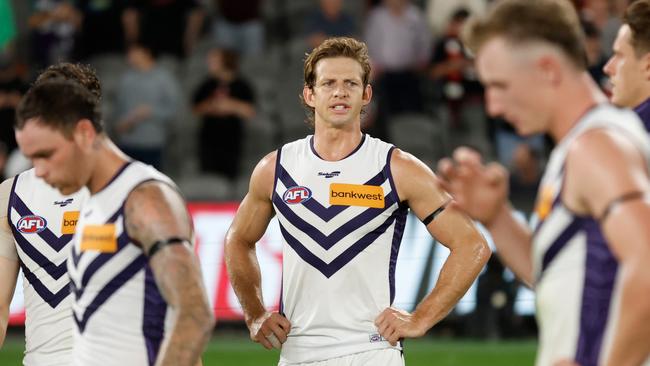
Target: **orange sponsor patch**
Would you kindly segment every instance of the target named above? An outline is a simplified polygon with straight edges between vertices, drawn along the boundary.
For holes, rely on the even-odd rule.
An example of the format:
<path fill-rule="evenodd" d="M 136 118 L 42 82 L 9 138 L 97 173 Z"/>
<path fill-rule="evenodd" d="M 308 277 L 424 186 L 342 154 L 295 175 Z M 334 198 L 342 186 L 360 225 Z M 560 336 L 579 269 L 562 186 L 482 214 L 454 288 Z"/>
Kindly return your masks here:
<path fill-rule="evenodd" d="M 114 224 L 107 224 L 103 225 L 88 225 L 83 228 L 81 243 L 81 251 L 94 250 L 104 253 L 113 253 L 117 251 L 117 243 Z"/>
<path fill-rule="evenodd" d="M 76 226 L 78 221 L 80 212 L 78 211 L 68 211 L 64 213 L 61 226 L 61 234 L 74 234 L 76 230 Z"/>
<path fill-rule="evenodd" d="M 547 217 L 551 210 L 555 196 L 555 191 L 552 186 L 545 186 L 540 190 L 540 194 L 537 201 L 535 208 L 535 212 L 539 219 L 539 220 L 543 220 Z"/>
<path fill-rule="evenodd" d="M 330 205 L 354 206 L 358 206 L 376 208 L 384 208 L 385 206 L 383 188 L 380 186 L 345 184 L 333 183 L 330 185 L 329 200 Z"/>

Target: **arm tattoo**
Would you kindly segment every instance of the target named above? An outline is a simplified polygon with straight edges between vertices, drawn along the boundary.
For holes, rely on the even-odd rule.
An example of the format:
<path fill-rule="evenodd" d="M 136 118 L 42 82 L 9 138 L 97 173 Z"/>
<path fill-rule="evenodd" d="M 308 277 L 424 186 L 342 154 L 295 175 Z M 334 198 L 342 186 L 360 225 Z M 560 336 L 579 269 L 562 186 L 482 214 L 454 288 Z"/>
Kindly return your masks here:
<path fill-rule="evenodd" d="M 168 245 L 159 249 L 156 255 L 149 258 L 149 265 L 153 272 L 160 293 L 174 311 L 174 321 L 173 330 L 167 335 L 158 355 L 157 365 L 195 365 L 209 338 L 214 322 L 202 281 L 199 263 L 191 248 L 184 245 Z M 172 188 L 161 182 L 149 182 L 138 187 L 130 194 L 125 205 L 125 223 L 128 234 L 135 241 L 141 244 L 145 253 L 154 254 L 151 250 L 157 242 L 175 238 L 191 238 L 191 225 L 183 200 Z"/>

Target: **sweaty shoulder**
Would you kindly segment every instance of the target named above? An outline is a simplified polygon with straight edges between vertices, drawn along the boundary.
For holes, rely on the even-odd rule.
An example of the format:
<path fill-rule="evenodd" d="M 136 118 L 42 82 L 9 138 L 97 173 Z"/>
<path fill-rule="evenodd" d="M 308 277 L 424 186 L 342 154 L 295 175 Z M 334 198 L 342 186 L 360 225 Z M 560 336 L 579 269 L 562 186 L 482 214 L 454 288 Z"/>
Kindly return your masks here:
<path fill-rule="evenodd" d="M 11 190 L 15 177 L 7 179 L 0 184 L 0 256 L 13 260 L 17 260 L 17 254 L 11 230 L 9 225 L 8 208 Z"/>
<path fill-rule="evenodd" d="M 179 192 L 168 184 L 160 181 L 150 181 L 137 186 L 129 195 L 125 204 L 125 221 L 129 236 L 143 245 L 147 251 L 149 246 L 157 241 L 175 237 L 190 239 L 192 235 L 190 219 L 185 203 Z"/>
<path fill-rule="evenodd" d="M 271 199 L 273 187 L 274 186 L 275 172 L 278 155 L 277 151 L 270 152 L 260 160 L 252 172 L 249 187 L 249 193 L 257 197 Z"/>
<path fill-rule="evenodd" d="M 572 143 L 567 156 L 567 201 L 573 204 L 575 208 L 583 213 L 589 213 L 598 217 L 603 211 L 608 203 L 626 193 L 647 189 L 647 161 L 643 153 L 631 142 L 630 137 L 617 130 L 606 128 L 599 128 L 585 132 Z"/>

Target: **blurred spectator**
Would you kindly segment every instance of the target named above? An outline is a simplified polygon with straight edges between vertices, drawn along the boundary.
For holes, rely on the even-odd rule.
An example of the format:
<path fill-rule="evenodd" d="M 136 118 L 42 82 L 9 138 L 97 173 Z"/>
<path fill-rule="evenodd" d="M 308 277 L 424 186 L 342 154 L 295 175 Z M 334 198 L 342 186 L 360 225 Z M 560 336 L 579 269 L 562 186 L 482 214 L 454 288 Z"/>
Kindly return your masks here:
<path fill-rule="evenodd" d="M 596 83 L 605 91 L 607 91 L 608 79 L 607 75 L 604 72 L 603 68 L 607 61 L 607 59 L 602 49 L 601 34 L 597 27 L 591 21 L 581 20 L 582 27 L 586 37 L 585 44 L 588 66 L 588 71 Z"/>
<path fill-rule="evenodd" d="M 373 133 L 377 137 L 386 139 L 386 122 L 390 117 L 402 113 L 423 112 L 423 98 L 420 73 L 425 67 L 430 58 L 432 39 L 422 11 L 408 0 L 384 0 L 381 5 L 372 9 L 368 17 L 365 32 L 366 41 L 373 66 L 375 91 L 378 99 L 378 117 Z"/>
<path fill-rule="evenodd" d="M 515 208 L 525 213 L 526 217 L 530 217 L 534 208 L 534 203 L 530 198 L 536 196 L 543 169 L 544 155 L 544 145 L 534 140 L 523 140 L 515 146 L 510 166 L 510 194 L 509 198 Z"/>
<path fill-rule="evenodd" d="M 127 4 L 126 0 L 115 0 L 111 1 L 101 0 L 77 0 L 76 5 L 81 15 L 81 30 L 78 38 L 76 54 L 77 58 L 86 60 L 94 56 L 100 56 L 108 54 L 122 54 L 125 49 L 125 37 L 122 16 Z"/>
<path fill-rule="evenodd" d="M 15 117 L 15 110 L 22 97 L 29 87 L 18 73 L 18 66 L 9 52 L 0 52 L 0 143 L 5 154 L 10 154 L 17 146 L 14 134 L 13 126 Z"/>
<path fill-rule="evenodd" d="M 584 0 L 580 14 L 582 18 L 594 24 L 600 33 L 601 49 L 607 58 L 611 56 L 613 43 L 616 37 L 618 30 L 622 24 L 622 19 L 613 11 L 616 9 L 612 0 Z"/>
<path fill-rule="evenodd" d="M 128 62 L 131 67 L 122 77 L 118 87 L 114 113 L 115 117 L 114 131 L 116 141 L 122 150 L 131 157 L 161 169 L 163 148 L 166 142 L 168 128 L 173 119 L 177 116 L 178 104 L 181 97 L 180 87 L 174 77 L 168 70 L 157 65 L 156 59 L 152 50 L 142 45 L 134 44 L 129 49 L 127 54 Z"/>
<path fill-rule="evenodd" d="M 75 34 L 81 24 L 81 15 L 69 1 L 63 0 L 35 0 L 33 4 L 33 14 L 28 18 L 28 23 L 31 33 L 32 60 L 36 69 L 40 69 L 57 62 L 71 60 L 73 54 L 75 41 Z"/>
<path fill-rule="evenodd" d="M 466 8 L 471 14 L 478 15 L 483 14 L 487 9 L 489 0 L 426 0 L 426 12 L 428 21 L 435 37 L 443 36 L 454 11 L 460 8 Z"/>
<path fill-rule="evenodd" d="M 172 56 L 176 59 L 181 59 L 192 52 L 199 38 L 205 14 L 198 0 L 130 0 L 123 17 L 127 42 L 137 42 L 150 45 L 152 51 L 161 56 L 165 55 Z"/>
<path fill-rule="evenodd" d="M 215 173 L 223 175 L 233 180 L 238 177 L 244 134 L 244 124 L 256 115 L 253 91 L 248 82 L 239 75 L 238 64 L 238 55 L 234 51 L 222 49 L 212 49 L 207 56 L 209 75 L 197 89 L 193 95 L 194 113 L 202 118 L 199 134 L 199 158 L 201 171 L 205 173 Z"/>
<path fill-rule="evenodd" d="M 238 51 L 242 56 L 255 55 L 259 54 L 265 49 L 265 37 L 264 26 L 261 15 L 261 6 L 262 0 L 214 0 L 220 16 L 213 22 L 213 36 L 216 43 L 219 47 Z"/>
<path fill-rule="evenodd" d="M 468 144 L 476 148 L 484 154 L 490 154 L 491 144 L 489 140 L 487 120 L 483 99 L 483 89 L 477 77 L 473 62 L 468 55 L 465 48 L 460 39 L 460 32 L 470 14 L 466 8 L 459 8 L 453 13 L 450 21 L 448 22 L 444 36 L 435 43 L 430 74 L 433 80 L 440 85 L 443 102 L 442 117 L 447 121 L 452 139 L 452 145 Z"/>
<path fill-rule="evenodd" d="M 351 36 L 356 33 L 356 28 L 352 17 L 342 11 L 343 0 L 319 0 L 319 8 L 306 18 L 304 30 L 310 48 L 314 48 L 321 44 L 327 37 Z"/>

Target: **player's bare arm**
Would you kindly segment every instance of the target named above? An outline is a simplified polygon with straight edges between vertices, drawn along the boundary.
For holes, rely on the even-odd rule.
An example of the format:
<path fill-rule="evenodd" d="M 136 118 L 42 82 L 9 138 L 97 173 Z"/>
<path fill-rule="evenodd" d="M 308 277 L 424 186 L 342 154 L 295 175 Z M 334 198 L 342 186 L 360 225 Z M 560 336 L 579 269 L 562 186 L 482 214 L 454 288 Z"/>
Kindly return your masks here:
<path fill-rule="evenodd" d="M 291 324 L 282 314 L 266 312 L 263 302 L 261 287 L 261 278 L 259 266 L 255 251 L 255 245 L 261 239 L 273 215 L 273 209 L 271 201 L 276 160 L 276 153 L 273 152 L 264 157 L 258 164 L 252 174 L 248 193 L 243 200 L 226 235 L 225 250 L 226 263 L 230 280 L 234 290 L 243 308 L 246 323 L 249 328 L 251 339 L 262 344 L 266 349 L 277 348 L 286 341 Z"/>
<path fill-rule="evenodd" d="M 8 321 L 10 304 L 13 296 L 19 271 L 19 262 L 11 230 L 9 226 L 9 219 L 7 216 L 8 199 L 13 181 L 13 177 L 4 181 L 0 186 L 0 205 L 3 209 L 0 212 L 0 278 L 3 278 L 0 282 L 0 347 L 2 346 L 5 338 Z"/>
<path fill-rule="evenodd" d="M 19 270 L 19 263 L 17 259 L 11 259 L 0 256 L 0 278 L 3 278 L 0 282 L 0 348 L 1 348 L 5 340 L 8 323 L 10 305 L 14 292 Z"/>
<path fill-rule="evenodd" d="M 567 162 L 567 174 L 563 199 L 566 206 L 580 214 L 587 214 L 598 219 L 605 236 L 619 262 L 618 272 L 621 295 L 620 303 L 615 314 L 613 344 L 606 345 L 605 349 L 612 348 L 605 354 L 606 360 L 604 365 L 640 365 L 646 358 L 650 350 L 648 342 L 650 335 L 650 299 L 647 295 L 650 291 L 650 228 L 650 203 L 648 199 L 650 188 L 647 169 L 641 153 L 623 136 L 616 132 L 603 130 L 592 130 L 578 138 L 570 150 Z"/>
<path fill-rule="evenodd" d="M 191 240 L 192 234 L 190 218 L 182 198 L 172 187 L 160 182 L 147 182 L 136 188 L 129 196 L 125 204 L 125 214 L 127 231 L 131 237 L 142 245 L 145 252 L 150 257 L 149 262 L 155 279 L 162 296 L 174 310 L 175 319 L 171 334 L 166 336 L 158 357 L 157 365 L 195 365 L 210 337 L 214 324 L 214 319 L 203 284 L 198 260 L 190 247 L 186 245 L 164 245 L 153 254 L 151 250 L 157 242 L 163 242 L 173 238 Z"/>
<path fill-rule="evenodd" d="M 444 185 L 453 196 L 457 205 L 475 220 L 481 222 L 489 231 L 494 240 L 499 257 L 527 286 L 532 287 L 533 281 L 531 243 L 532 234 L 529 228 L 523 223 L 514 218 L 511 206 L 508 200 L 508 174 L 506 169 L 498 163 L 483 164 L 479 153 L 471 149 L 462 147 L 455 150 L 452 159 L 443 159 L 438 165 L 438 170 L 444 181 Z"/>
<path fill-rule="evenodd" d="M 421 336 L 429 329 L 444 318 L 465 293 L 476 278 L 490 256 L 490 250 L 485 240 L 476 228 L 470 218 L 454 205 L 450 205 L 451 199 L 450 195 L 444 191 L 434 173 L 420 161 L 411 155 L 396 149 L 391 158 L 391 167 L 398 195 L 402 201 L 406 201 L 419 220 L 424 220 L 435 212 L 439 212 L 427 225 L 428 231 L 451 252 L 440 273 L 439 279 L 431 293 L 426 296 L 411 314 L 402 310 L 391 308 L 384 310 L 375 321 L 381 335 L 394 345 L 400 338 Z"/>

